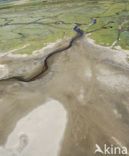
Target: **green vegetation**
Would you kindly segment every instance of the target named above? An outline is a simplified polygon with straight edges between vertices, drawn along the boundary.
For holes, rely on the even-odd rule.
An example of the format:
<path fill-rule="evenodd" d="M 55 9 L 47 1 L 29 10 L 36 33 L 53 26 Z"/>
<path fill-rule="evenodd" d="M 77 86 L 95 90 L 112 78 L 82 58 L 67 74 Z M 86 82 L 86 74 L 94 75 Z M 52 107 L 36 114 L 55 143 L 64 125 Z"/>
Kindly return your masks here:
<path fill-rule="evenodd" d="M 39 1 L 33 0 L 27 0 L 30 2 L 20 5 L 14 5 L 11 3 L 5 3 L 0 4 L 0 52 L 7 52 L 13 50 L 16 55 L 16 53 L 25 54 L 23 53 L 31 54 L 33 51 L 38 50 L 44 47 L 49 43 L 54 42 L 59 39 L 63 39 L 65 37 L 71 37 L 75 35 L 73 28 L 77 22 L 78 23 L 82 24 L 81 28 L 85 32 L 92 32 L 90 37 L 96 41 L 96 43 L 105 46 L 111 46 L 115 43 L 114 47 L 119 45 L 124 49 L 129 49 L 129 0 L 124 1 L 116 0 L 90 0 L 92 1 L 84 0 L 77 0 L 73 1 L 63 0 L 53 0 L 49 2 L 45 1 L 37 0 Z M 93 19 L 96 20 L 96 23 L 92 25 Z"/>

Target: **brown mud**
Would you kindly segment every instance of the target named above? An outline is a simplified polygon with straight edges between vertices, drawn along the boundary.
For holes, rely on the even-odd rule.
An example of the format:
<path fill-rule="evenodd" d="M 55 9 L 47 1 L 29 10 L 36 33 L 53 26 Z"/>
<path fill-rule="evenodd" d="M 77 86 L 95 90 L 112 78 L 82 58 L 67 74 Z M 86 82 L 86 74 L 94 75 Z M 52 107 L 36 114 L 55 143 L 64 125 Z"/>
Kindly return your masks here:
<path fill-rule="evenodd" d="M 45 105 L 45 102 L 49 99 L 53 99 L 59 102 L 63 106 L 67 113 L 67 124 L 65 124 L 65 131 L 61 140 L 62 141 L 58 156 L 94 156 L 95 144 L 99 144 L 101 148 L 105 144 L 109 145 L 125 146 L 129 149 L 129 84 L 129 70 L 128 65 L 121 64 L 114 60 L 114 53 L 117 53 L 104 48 L 96 47 L 87 42 L 85 38 L 82 39 L 73 44 L 72 48 L 69 49 L 50 58 L 48 62 L 49 64 L 49 68 L 47 72 L 43 74 L 40 78 L 32 82 L 27 83 L 14 80 L 0 82 L 0 141 L 1 147 L 6 144 L 9 136 L 12 133 L 20 119 L 24 118 L 28 114 L 40 106 Z M 33 156 L 26 150 L 24 154 L 26 156 Z M 53 131 L 51 125 L 47 131 Z M 46 140 L 43 142 L 49 147 Z M 42 131 L 41 136 L 46 135 Z M 43 156 L 42 152 L 37 156 Z M 48 156 L 52 156 L 50 150 Z M 49 115 L 45 117 L 49 120 Z M 39 121 L 36 121 L 36 126 Z M 55 117 L 55 124 L 57 121 Z"/>

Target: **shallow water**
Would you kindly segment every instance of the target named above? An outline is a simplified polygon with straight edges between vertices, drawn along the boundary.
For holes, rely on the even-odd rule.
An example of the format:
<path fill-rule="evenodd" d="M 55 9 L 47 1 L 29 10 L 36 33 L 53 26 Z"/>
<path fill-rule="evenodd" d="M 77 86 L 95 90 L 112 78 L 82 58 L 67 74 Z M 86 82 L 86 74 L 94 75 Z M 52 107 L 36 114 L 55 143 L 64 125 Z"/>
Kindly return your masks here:
<path fill-rule="evenodd" d="M 118 61 L 115 61 L 114 56 L 116 53 L 109 50 L 110 49 L 95 47 L 87 42 L 85 38 L 83 38 L 74 44 L 72 48 L 62 53 L 56 55 L 49 59 L 49 69 L 41 78 L 29 83 L 20 82 L 15 80 L 5 81 L 0 81 L 0 138 L 1 152 L 5 151 L 5 156 L 10 148 L 11 150 L 13 145 L 8 143 L 10 138 L 14 139 L 14 146 L 18 143 L 18 139 L 15 144 L 15 139 L 22 134 L 26 134 L 23 138 L 24 143 L 20 155 L 29 156 L 33 156 L 31 150 L 35 145 L 35 141 L 38 142 L 36 145 L 37 152 L 42 152 L 37 156 L 43 156 L 47 149 L 48 149 L 46 156 L 51 156 L 53 150 L 49 150 L 53 148 L 57 151 L 55 155 L 66 156 L 90 156 L 94 155 L 95 148 L 95 144 L 99 144 L 102 148 L 104 144 L 110 145 L 125 146 L 129 149 L 129 86 L 129 71 L 128 65 L 120 64 L 118 56 Z M 49 107 L 45 108 L 46 103 L 50 100 Z M 50 143 L 52 138 L 52 140 L 55 147 L 52 147 Z M 54 127 L 55 128 L 60 131 L 56 134 Z M 50 101 L 52 100 L 56 101 L 56 104 Z M 28 140 L 26 140 L 27 136 L 28 136 Z M 9 156 L 11 155 L 12 149 L 11 151 Z M 54 144 L 55 140 L 56 144 Z"/>

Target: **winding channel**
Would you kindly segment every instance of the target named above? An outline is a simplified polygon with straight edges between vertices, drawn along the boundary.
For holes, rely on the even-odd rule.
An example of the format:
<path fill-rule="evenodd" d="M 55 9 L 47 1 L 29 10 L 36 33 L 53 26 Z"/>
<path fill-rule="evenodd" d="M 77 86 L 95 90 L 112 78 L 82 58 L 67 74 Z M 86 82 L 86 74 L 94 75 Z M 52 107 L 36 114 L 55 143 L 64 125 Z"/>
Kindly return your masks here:
<path fill-rule="evenodd" d="M 36 75 L 34 75 L 34 76 L 27 79 L 26 79 L 21 76 L 14 76 L 9 78 L 3 79 L 0 80 L 1 81 L 9 80 L 14 79 L 18 80 L 19 81 L 25 82 L 29 82 L 33 81 L 37 79 L 44 73 L 48 70 L 49 66 L 48 68 L 48 59 L 52 56 L 58 53 L 65 52 L 63 51 L 67 50 L 72 47 L 74 41 L 78 39 L 83 36 L 84 33 L 83 30 L 82 31 L 79 27 L 82 25 L 87 25 L 85 24 L 80 24 L 76 23 L 76 26 L 72 29 L 77 33 L 76 36 L 73 37 L 67 46 L 56 50 L 47 55 L 44 61 L 43 67 L 41 72 L 40 72 Z M 105 29 L 108 24 L 113 23 L 113 21 L 110 21 L 108 22 L 99 28 L 98 28 L 94 30 L 92 30 L 88 32 L 85 33 L 88 34 L 101 29 Z M 94 25 L 95 23 L 96 25 L 96 19 L 92 18 L 91 17 L 92 24 L 90 26 Z"/>
<path fill-rule="evenodd" d="M 82 25 L 80 24 L 77 25 L 72 29 L 77 32 L 77 35 L 70 40 L 72 41 L 70 41 L 68 46 L 61 49 L 58 49 L 54 51 L 47 55 L 44 61 L 44 64 L 41 72 L 31 78 L 27 79 L 22 78 L 24 77 L 19 76 L 15 76 L 10 78 L 4 79 L 2 80 L 7 80 L 14 79 L 25 82 L 30 82 L 35 80 L 41 76 L 42 74 L 48 70 L 48 59 L 52 56 L 56 54 L 64 51 L 72 47 L 73 42 L 82 36 L 83 36 L 84 32 L 78 27 Z M 0 81 L 2 81 L 1 79 Z"/>

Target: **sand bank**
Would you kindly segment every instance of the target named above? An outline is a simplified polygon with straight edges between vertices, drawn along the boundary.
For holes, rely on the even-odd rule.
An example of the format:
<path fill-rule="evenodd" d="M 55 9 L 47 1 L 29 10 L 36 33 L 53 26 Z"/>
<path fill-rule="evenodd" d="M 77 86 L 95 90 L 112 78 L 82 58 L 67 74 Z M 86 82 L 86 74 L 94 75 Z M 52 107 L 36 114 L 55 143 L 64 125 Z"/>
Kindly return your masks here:
<path fill-rule="evenodd" d="M 18 121 L 18 122 L 15 128 L 12 132 L 8 137 L 6 145 L 4 147 L 0 147 L 0 155 L 5 156 L 13 156 L 11 155 L 20 156 L 36 156 L 34 155 L 43 156 L 57 156 L 58 152 L 60 151 L 60 147 L 61 141 L 63 136 L 67 121 L 67 115 L 65 110 L 62 105 L 62 104 L 55 100 L 52 100 L 52 99 L 35 109 L 26 116 Z"/>

